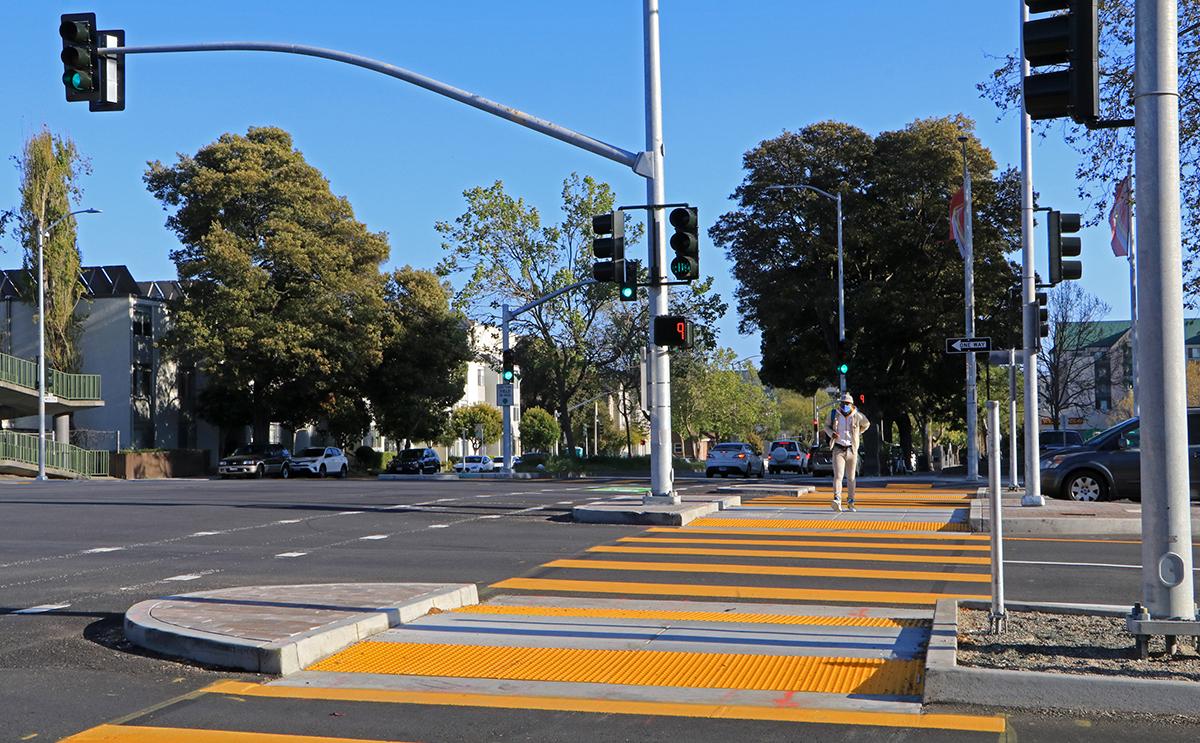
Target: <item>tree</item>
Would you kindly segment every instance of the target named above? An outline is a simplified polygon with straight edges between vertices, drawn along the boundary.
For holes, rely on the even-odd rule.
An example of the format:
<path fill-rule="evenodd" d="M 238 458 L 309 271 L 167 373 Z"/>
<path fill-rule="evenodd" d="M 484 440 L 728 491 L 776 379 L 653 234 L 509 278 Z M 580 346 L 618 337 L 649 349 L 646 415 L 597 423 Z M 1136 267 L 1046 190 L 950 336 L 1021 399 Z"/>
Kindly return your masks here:
<path fill-rule="evenodd" d="M 16 214 L 16 232 L 24 253 L 23 263 L 35 283 L 24 288 L 23 298 L 32 303 L 37 299 L 36 279 L 38 230 L 45 232 L 53 226 L 44 239 L 45 299 L 46 308 L 45 329 L 47 363 L 54 368 L 71 372 L 79 371 L 81 360 L 76 342 L 80 329 L 80 321 L 76 314 L 76 306 L 83 293 L 83 286 L 79 280 L 81 261 L 76 241 L 76 221 L 69 213 L 81 195 L 80 178 L 90 172 L 88 165 L 80 156 L 73 141 L 44 129 L 29 138 L 20 157 L 14 158 L 21 175 L 21 202 Z"/>
<path fill-rule="evenodd" d="M 1200 407 L 1200 361 L 1188 361 L 1186 367 L 1186 380 L 1187 402 L 1188 407 Z M 1132 405 L 1130 405 L 1130 414 L 1124 417 L 1132 417 Z"/>
<path fill-rule="evenodd" d="M 369 376 L 367 390 L 376 424 L 383 434 L 405 441 L 435 441 L 447 425 L 447 410 L 463 396 L 467 366 L 472 354 L 466 319 L 449 307 L 450 290 L 435 273 L 405 266 L 388 277 L 385 289 L 388 322 L 384 326 L 382 362 Z"/>
<path fill-rule="evenodd" d="M 963 266 L 956 247 L 947 239 L 949 200 L 963 178 L 959 136 L 967 136 L 967 161 L 973 179 L 976 331 L 1004 345 L 1016 332 L 1005 312 L 1008 289 L 1017 282 L 1017 269 L 1004 255 L 1017 248 L 1018 182 L 1012 170 L 999 171 L 990 153 L 973 135 L 974 122 L 961 116 L 918 120 L 899 130 L 872 136 L 848 124 L 824 121 L 761 143 L 744 155 L 745 178 L 732 195 L 739 207 L 721 217 L 709 233 L 733 263 L 742 331 L 762 330 L 762 379 L 771 386 L 802 390 L 822 388 L 837 380 L 833 360 L 838 357 L 838 310 L 836 284 L 837 215 L 830 201 L 810 192 L 769 192 L 767 185 L 803 183 L 843 195 L 845 259 L 846 349 L 849 386 L 855 394 L 866 394 L 869 416 L 898 423 L 902 446 L 911 451 L 911 417 L 963 415 L 962 358 L 947 359 L 938 346 L 941 339 L 963 333 Z"/>
<path fill-rule="evenodd" d="M 561 435 L 561 430 L 553 415 L 538 406 L 524 410 L 521 417 L 520 428 L 523 448 L 529 451 L 548 452 Z"/>
<path fill-rule="evenodd" d="M 192 156 L 180 155 L 176 164 L 151 163 L 144 177 L 148 188 L 170 213 L 165 224 L 177 235 L 182 246 L 171 253 L 184 293 L 171 307 L 172 327 L 163 343 L 171 353 L 194 360 L 208 381 L 199 399 L 202 415 L 221 426 L 253 424 L 255 440 L 266 441 L 268 423 L 273 420 L 299 425 L 336 413 L 342 396 L 363 397 L 367 373 L 380 364 L 384 282 L 378 268 L 389 252 L 385 234 L 371 232 L 355 218 L 348 200 L 331 193 L 328 181 L 293 148 L 290 135 L 278 128 L 250 128 L 245 136 L 227 133 Z"/>
<path fill-rule="evenodd" d="M 1109 312 L 1109 305 L 1072 282 L 1061 283 L 1049 293 L 1050 335 L 1038 354 L 1039 396 L 1042 412 L 1051 418 L 1054 426 L 1058 426 L 1064 413 L 1076 409 L 1093 408 L 1098 385 L 1110 386 L 1114 370 L 1108 367 L 1107 347 L 1103 348 L 1104 359 L 1098 368 L 1094 347 L 1105 335 L 1105 327 L 1097 323 Z"/>
<path fill-rule="evenodd" d="M 672 405 L 673 427 L 686 439 L 693 441 L 706 434 L 718 439 L 757 442 L 778 434 L 780 422 L 778 406 L 759 380 L 757 372 L 751 366 L 735 366 L 736 355 L 732 350 L 720 348 L 708 353 L 682 357 L 684 361 L 677 366 L 678 374 L 672 378 Z"/>
<path fill-rule="evenodd" d="M 497 441 L 502 433 L 502 417 L 498 408 L 487 403 L 481 402 L 454 408 L 451 414 L 450 430 L 456 435 L 469 439 L 474 449 L 479 450 L 482 446 Z"/>
<path fill-rule="evenodd" d="M 1181 163 L 1181 199 L 1185 261 L 1185 292 L 1193 306 L 1200 293 L 1200 186 L 1200 66 L 1196 64 L 1197 56 L 1195 31 L 1200 21 L 1200 0 L 1178 0 L 1179 29 L 1192 32 L 1179 34 L 1179 139 Z M 1034 123 L 1041 134 L 1063 139 L 1080 154 L 1075 176 L 1079 197 L 1092 206 L 1090 222 L 1095 223 L 1106 217 L 1114 194 L 1114 185 L 1131 171 L 1135 146 L 1134 128 L 1088 130 L 1065 119 Z M 1100 109 L 1105 119 L 1133 118 L 1134 72 L 1134 0 L 1100 0 Z M 1021 61 L 1013 50 L 1001 58 L 1003 62 L 988 79 L 977 86 L 983 96 L 993 102 L 1003 112 L 1019 110 L 1021 90 Z"/>

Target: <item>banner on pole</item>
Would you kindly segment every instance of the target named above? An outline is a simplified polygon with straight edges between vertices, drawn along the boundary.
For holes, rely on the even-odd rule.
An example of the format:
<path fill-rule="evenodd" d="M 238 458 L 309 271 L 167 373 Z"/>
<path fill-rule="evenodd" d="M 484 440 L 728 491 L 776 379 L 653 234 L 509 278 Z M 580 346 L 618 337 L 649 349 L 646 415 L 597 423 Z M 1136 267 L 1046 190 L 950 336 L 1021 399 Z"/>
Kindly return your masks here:
<path fill-rule="evenodd" d="M 950 203 L 950 239 L 957 243 L 961 255 L 965 261 L 967 257 L 966 220 L 965 196 L 963 188 L 959 188 L 952 197 Z"/>
<path fill-rule="evenodd" d="M 1131 215 L 1131 176 L 1128 175 L 1116 185 L 1114 203 L 1109 215 L 1109 223 L 1112 230 L 1111 245 L 1115 256 L 1120 257 L 1129 256 L 1132 232 Z"/>

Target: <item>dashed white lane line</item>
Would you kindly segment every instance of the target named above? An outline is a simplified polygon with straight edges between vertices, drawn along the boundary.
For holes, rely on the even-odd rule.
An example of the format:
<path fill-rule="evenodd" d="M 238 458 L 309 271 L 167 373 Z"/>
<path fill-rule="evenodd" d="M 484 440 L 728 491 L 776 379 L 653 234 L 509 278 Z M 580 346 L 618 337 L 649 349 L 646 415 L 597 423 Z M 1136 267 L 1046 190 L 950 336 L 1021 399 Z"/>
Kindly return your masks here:
<path fill-rule="evenodd" d="M 433 502 L 437 503 L 446 502 L 457 500 L 457 498 L 440 498 Z"/>
<path fill-rule="evenodd" d="M 62 603 L 60 604 L 49 604 L 39 605 L 18 610 L 11 612 L 14 614 L 36 614 L 59 610 L 67 608 L 72 605 L 68 603 Z"/>
<path fill-rule="evenodd" d="M 195 537 L 199 537 L 216 535 L 223 534 L 223 531 L 199 531 L 192 534 L 188 536 Z"/>
<path fill-rule="evenodd" d="M 165 582 L 182 582 L 195 580 L 204 576 L 200 573 L 192 573 L 190 574 L 185 574 L 173 576 L 162 579 Z"/>
<path fill-rule="evenodd" d="M 370 535 L 364 536 L 359 538 L 359 540 L 381 540 L 386 539 L 391 535 L 385 534 L 376 534 L 374 535 Z"/>
<path fill-rule="evenodd" d="M 306 552 L 287 552 L 281 553 L 275 555 L 276 558 L 293 558 L 303 556 L 309 553 Z"/>
<path fill-rule="evenodd" d="M 434 524 L 427 527 L 431 529 L 435 529 L 448 528 L 451 524 Z"/>
<path fill-rule="evenodd" d="M 92 554 L 112 552 L 124 550 L 124 547 L 111 546 L 113 547 L 100 547 L 83 550 L 81 554 Z"/>
<path fill-rule="evenodd" d="M 302 520 L 298 519 L 290 519 L 286 520 L 281 520 L 274 522 L 277 524 L 289 524 L 298 523 Z"/>
<path fill-rule="evenodd" d="M 482 519 L 498 519 L 502 518 L 502 515 L 497 514 L 494 514 L 490 515 L 486 515 L 479 517 Z"/>
<path fill-rule="evenodd" d="M 205 576 L 221 572 L 220 570 L 214 569 L 200 571 L 196 573 L 182 574 L 128 586 L 122 586 L 119 590 L 125 592 L 138 590 L 168 582 L 185 582 L 198 579 Z M 90 596 L 84 598 L 90 598 Z"/>
<path fill-rule="evenodd" d="M 575 502 L 571 501 L 567 500 L 569 501 L 560 501 L 555 504 L 557 505 L 571 505 Z"/>
<path fill-rule="evenodd" d="M 342 511 L 344 512 L 339 512 L 338 516 L 339 515 L 356 515 L 364 513 L 361 511 Z"/>

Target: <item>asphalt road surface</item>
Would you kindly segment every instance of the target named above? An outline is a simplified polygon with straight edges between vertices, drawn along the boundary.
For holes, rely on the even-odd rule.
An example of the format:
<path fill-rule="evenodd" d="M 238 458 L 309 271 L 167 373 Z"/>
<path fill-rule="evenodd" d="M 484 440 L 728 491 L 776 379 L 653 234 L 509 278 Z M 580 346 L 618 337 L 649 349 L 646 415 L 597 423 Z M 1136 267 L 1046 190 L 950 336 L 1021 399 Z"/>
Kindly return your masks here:
<path fill-rule="evenodd" d="M 644 527 L 580 525 L 569 522 L 571 505 L 606 496 L 601 487 L 622 487 L 622 481 L 173 481 L 32 483 L 6 479 L 0 489 L 0 700 L 0 740 L 53 740 L 138 713 L 137 724 L 283 732 L 373 740 L 440 741 L 462 740 L 599 741 L 689 738 L 699 741 L 750 740 L 955 740 L 954 735 L 868 727 L 544 710 L 373 704 L 366 715 L 361 702 L 317 703 L 277 698 L 244 704 L 230 696 L 206 695 L 156 709 L 151 708 L 219 681 L 258 680 L 255 676 L 202 668 L 142 653 L 124 643 L 120 620 L 130 604 L 167 594 L 240 585 L 355 581 L 474 582 L 485 599 L 499 592 L 491 585 L 515 578 L 617 582 L 673 581 L 684 586 L 730 583 L 730 575 L 690 567 L 641 570 L 646 555 L 587 554 L 589 548 L 652 536 Z M 1139 594 L 1139 546 L 1135 541 L 1057 538 L 1008 540 L 1008 594 L 1011 599 L 1109 603 L 1133 602 Z M 1180 722 L 1022 714 L 1009 717 L 1009 740 L 1196 740 L 1200 729 Z M 807 577 L 802 584 L 830 590 L 883 590 L 890 583 L 864 578 Z M 792 585 L 795 580 L 767 572 L 736 577 L 750 586 Z M 701 555 L 669 558 L 721 570 L 722 557 Z M 713 484 L 697 479 L 683 484 L 701 491 Z M 918 588 L 935 592 L 947 581 L 930 581 Z M 579 564 L 583 558 L 603 560 L 594 566 Z"/>

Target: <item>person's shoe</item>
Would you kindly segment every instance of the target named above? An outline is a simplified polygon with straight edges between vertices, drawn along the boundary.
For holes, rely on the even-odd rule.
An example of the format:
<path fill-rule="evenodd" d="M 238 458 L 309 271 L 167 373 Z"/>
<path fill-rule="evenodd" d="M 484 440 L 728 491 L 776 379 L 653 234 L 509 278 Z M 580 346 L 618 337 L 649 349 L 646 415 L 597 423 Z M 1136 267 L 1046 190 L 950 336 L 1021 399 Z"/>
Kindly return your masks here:
<path fill-rule="evenodd" d="M 856 512 L 857 510 L 854 503 L 849 501 L 848 506 L 848 510 L 851 512 Z"/>
<path fill-rule="evenodd" d="M 839 499 L 834 499 L 832 502 L 832 509 L 835 511 L 840 512 L 842 511 L 842 507 L 841 503 Z"/>

